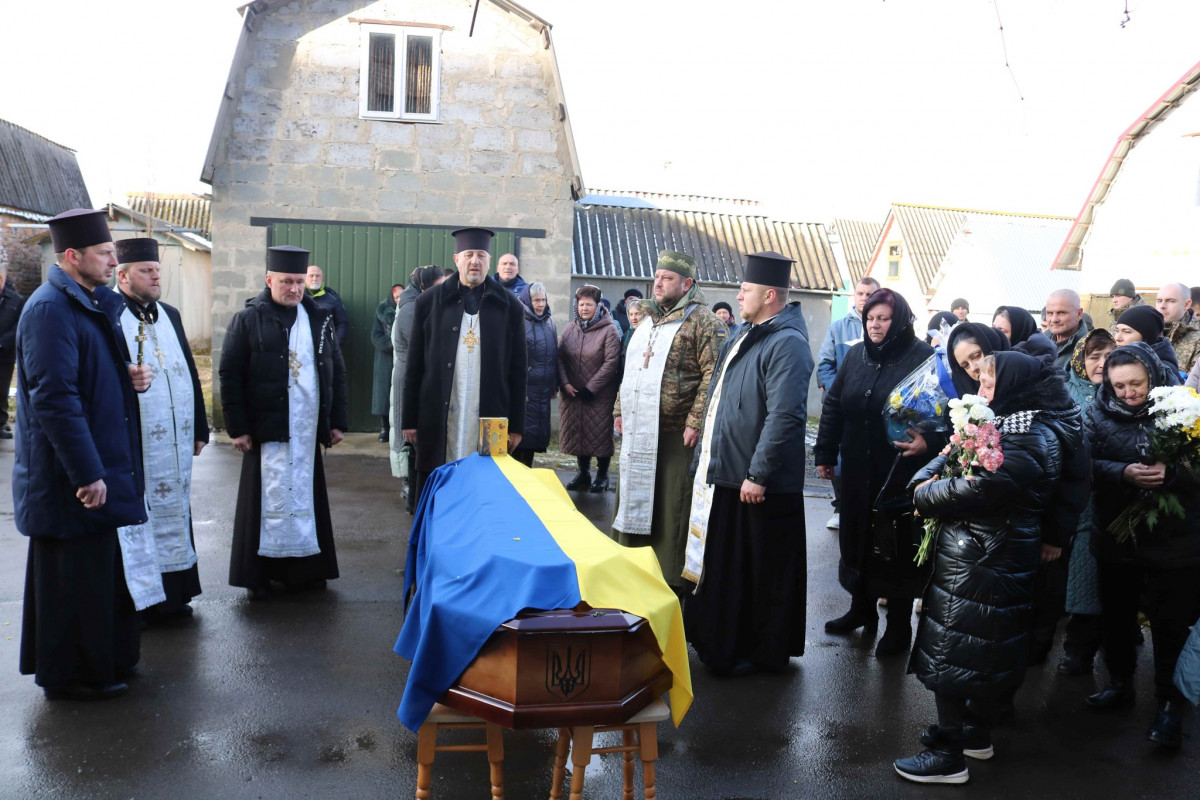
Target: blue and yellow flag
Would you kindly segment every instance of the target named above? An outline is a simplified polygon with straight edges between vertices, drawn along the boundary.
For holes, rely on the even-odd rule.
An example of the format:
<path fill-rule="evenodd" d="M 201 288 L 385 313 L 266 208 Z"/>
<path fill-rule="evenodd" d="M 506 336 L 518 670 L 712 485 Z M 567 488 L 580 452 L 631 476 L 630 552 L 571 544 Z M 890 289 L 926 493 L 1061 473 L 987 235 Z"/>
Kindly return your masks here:
<path fill-rule="evenodd" d="M 674 680 L 670 696 L 673 720 L 677 726 L 693 700 L 682 616 L 677 598 L 665 582 L 652 548 L 625 548 L 600 532 L 577 510 L 552 470 L 531 470 L 510 457 L 489 458 L 473 455 L 435 470 L 424 489 L 410 537 L 405 578 L 405 598 L 416 587 L 394 652 L 413 661 L 397 716 L 415 732 L 436 702 L 472 661 L 496 627 L 526 609 L 572 608 L 582 600 L 595 608 L 615 608 L 646 618 Z"/>

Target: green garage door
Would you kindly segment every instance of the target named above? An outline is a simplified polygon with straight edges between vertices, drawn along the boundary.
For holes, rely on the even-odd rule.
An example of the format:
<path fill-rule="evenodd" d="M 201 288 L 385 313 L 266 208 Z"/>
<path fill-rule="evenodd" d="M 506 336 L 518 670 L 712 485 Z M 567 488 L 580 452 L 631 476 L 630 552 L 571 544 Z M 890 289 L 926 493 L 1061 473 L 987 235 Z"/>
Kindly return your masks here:
<path fill-rule="evenodd" d="M 323 268 L 327 285 L 339 293 L 347 310 L 349 328 L 343 354 L 346 360 L 351 429 L 355 431 L 378 431 L 380 419 L 370 413 L 374 351 L 371 341 L 371 328 L 375 323 L 375 312 L 394 284 L 406 284 L 414 268 L 430 264 L 453 268 L 454 243 L 448 227 L 391 226 L 358 224 L 272 222 L 268 246 L 293 245 L 312 251 L 311 262 Z M 498 230 L 492 246 L 492 267 L 501 253 L 517 252 L 517 232 Z"/>

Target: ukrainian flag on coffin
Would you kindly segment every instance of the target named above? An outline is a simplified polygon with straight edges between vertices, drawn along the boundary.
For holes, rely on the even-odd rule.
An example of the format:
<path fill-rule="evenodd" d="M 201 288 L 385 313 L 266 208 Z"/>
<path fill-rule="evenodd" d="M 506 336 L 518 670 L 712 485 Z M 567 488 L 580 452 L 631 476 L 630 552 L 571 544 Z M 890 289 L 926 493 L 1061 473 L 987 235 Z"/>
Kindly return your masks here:
<path fill-rule="evenodd" d="M 436 702 L 467 667 L 497 626 L 526 609 L 572 608 L 582 600 L 592 606 L 617 608 L 646 618 L 674 680 L 670 695 L 673 721 L 678 725 L 693 699 L 680 604 L 665 582 L 651 548 L 624 548 L 597 530 L 574 506 L 553 471 L 528 468 L 508 456 L 495 458 L 472 455 L 434 471 L 423 492 L 409 542 L 404 593 L 416 587 L 394 652 L 413 661 L 397 716 L 415 732 Z"/>

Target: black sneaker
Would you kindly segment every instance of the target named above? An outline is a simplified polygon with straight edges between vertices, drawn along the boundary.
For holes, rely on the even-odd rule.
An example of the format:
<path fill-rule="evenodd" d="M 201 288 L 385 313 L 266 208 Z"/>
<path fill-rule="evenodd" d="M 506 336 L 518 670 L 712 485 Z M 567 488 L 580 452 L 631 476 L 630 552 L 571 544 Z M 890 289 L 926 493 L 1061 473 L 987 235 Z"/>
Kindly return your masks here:
<path fill-rule="evenodd" d="M 969 776 L 964 756 L 946 751 L 928 749 L 914 756 L 894 761 L 894 770 L 902 777 L 913 782 L 926 783 L 962 784 L 968 782 Z"/>
<path fill-rule="evenodd" d="M 994 750 L 991 739 L 990 733 L 987 729 L 968 724 L 963 726 L 963 755 L 978 760 L 990 760 L 994 755 Z M 928 727 L 922 734 L 919 742 L 929 749 L 937 744 L 937 724 Z"/>

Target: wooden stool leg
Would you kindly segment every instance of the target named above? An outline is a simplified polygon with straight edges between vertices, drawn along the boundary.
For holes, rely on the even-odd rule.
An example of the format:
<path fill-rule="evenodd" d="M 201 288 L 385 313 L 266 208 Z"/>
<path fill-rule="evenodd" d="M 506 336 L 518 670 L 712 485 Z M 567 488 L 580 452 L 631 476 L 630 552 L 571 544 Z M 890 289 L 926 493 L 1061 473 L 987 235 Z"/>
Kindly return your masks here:
<path fill-rule="evenodd" d="M 493 800 L 503 800 L 504 796 L 503 779 L 503 766 L 504 754 L 502 729 L 498 725 L 491 723 L 486 723 L 485 728 L 487 747 L 487 754 L 490 765 L 491 793 Z"/>
<path fill-rule="evenodd" d="M 430 790 L 432 775 L 432 767 L 435 756 L 437 729 L 437 724 L 426 722 L 419 727 L 418 736 L 417 760 L 418 764 L 417 785 L 415 796 L 417 800 L 427 800 L 430 796 Z"/>
<path fill-rule="evenodd" d="M 622 753 L 623 759 L 623 800 L 633 800 L 634 756 L 633 750 L 627 750 Z M 630 727 L 624 727 L 622 731 L 622 746 L 628 748 L 633 747 L 635 743 L 634 730 Z"/>
<path fill-rule="evenodd" d="M 582 800 L 585 770 L 591 759 L 592 741 L 595 727 L 589 726 L 580 726 L 572 729 L 572 760 L 574 767 L 571 783 L 570 800 Z"/>
<path fill-rule="evenodd" d="M 655 776 L 655 762 L 658 756 L 657 739 L 657 723 L 649 722 L 644 722 L 639 725 L 640 729 L 638 735 L 641 756 L 643 763 L 643 780 L 645 800 L 652 800 L 656 797 Z"/>
<path fill-rule="evenodd" d="M 550 800 L 561 800 L 562 794 L 562 786 L 564 779 L 566 762 L 571 741 L 571 734 L 569 728 L 559 728 L 552 778 Z"/>

